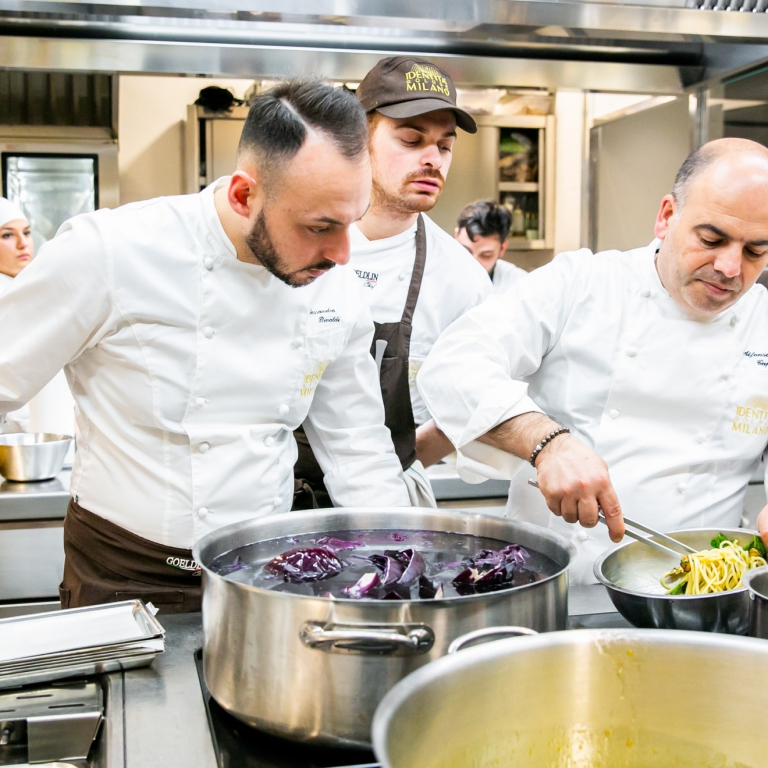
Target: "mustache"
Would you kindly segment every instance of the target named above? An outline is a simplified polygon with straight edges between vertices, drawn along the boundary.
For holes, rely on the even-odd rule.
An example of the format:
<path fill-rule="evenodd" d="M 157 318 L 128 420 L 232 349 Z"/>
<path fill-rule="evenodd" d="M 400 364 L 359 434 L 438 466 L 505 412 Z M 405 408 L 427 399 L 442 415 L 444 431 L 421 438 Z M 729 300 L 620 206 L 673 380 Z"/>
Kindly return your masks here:
<path fill-rule="evenodd" d="M 445 182 L 445 179 L 439 169 L 429 168 L 420 171 L 414 172 L 406 176 L 403 183 L 407 184 L 412 182 L 421 181 L 429 179 L 438 181 L 441 190 Z"/>
<path fill-rule="evenodd" d="M 336 266 L 335 262 L 325 259 L 315 264 L 304 267 L 301 271 L 315 270 L 319 270 L 328 271 Z"/>

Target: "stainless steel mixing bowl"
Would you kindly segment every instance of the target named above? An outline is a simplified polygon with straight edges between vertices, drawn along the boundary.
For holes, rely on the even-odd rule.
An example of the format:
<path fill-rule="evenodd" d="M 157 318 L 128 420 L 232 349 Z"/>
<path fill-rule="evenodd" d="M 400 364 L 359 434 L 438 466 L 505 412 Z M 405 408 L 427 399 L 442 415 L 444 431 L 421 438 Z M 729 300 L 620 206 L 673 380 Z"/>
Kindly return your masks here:
<path fill-rule="evenodd" d="M 605 586 L 612 601 L 619 613 L 636 627 L 648 628 L 692 630 L 746 635 L 749 623 L 749 599 L 746 587 L 721 593 L 698 596 L 668 596 L 659 581 L 663 575 L 680 561 L 640 542 L 633 542 L 605 552 L 594 564 L 594 575 Z M 745 546 L 756 532 L 740 529 L 689 529 L 684 531 L 667 532 L 668 535 L 698 550 L 711 549 L 711 541 L 719 532 Z"/>
<path fill-rule="evenodd" d="M 73 438 L 67 435 L 44 433 L 15 433 L 0 435 L 0 474 L 8 480 L 19 482 L 41 481 L 55 477 L 61 470 L 68 450 Z"/>

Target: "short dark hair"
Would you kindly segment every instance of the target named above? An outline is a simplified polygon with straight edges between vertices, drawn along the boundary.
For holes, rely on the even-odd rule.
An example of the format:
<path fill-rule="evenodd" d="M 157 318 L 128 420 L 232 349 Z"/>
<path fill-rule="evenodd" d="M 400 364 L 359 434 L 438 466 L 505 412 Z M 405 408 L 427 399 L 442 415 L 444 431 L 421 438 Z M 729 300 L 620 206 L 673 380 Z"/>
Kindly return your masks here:
<path fill-rule="evenodd" d="M 366 152 L 368 137 L 366 115 L 353 93 L 344 87 L 336 87 L 321 79 L 291 79 L 280 83 L 274 88 L 256 97 L 251 103 L 238 146 L 238 156 L 245 152 L 254 152 L 262 169 L 268 173 L 273 172 L 296 155 L 304 144 L 309 128 L 326 134 L 344 156 L 354 159 Z"/>
<path fill-rule="evenodd" d="M 504 242 L 508 236 L 511 224 L 511 216 L 507 208 L 491 200 L 479 200 L 465 207 L 459 215 L 457 226 L 460 230 L 465 229 L 470 239 L 474 242 L 477 237 L 486 237 L 495 235 L 499 237 L 500 242 Z"/>

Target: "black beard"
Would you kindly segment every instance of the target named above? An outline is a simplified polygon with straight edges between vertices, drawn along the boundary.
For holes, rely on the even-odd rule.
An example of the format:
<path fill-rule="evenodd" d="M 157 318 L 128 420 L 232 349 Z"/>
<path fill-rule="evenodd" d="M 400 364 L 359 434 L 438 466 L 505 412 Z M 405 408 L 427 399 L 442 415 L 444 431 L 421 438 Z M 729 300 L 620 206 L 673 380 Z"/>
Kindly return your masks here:
<path fill-rule="evenodd" d="M 299 287 L 295 280 L 294 275 L 285 271 L 282 267 L 283 261 L 277 252 L 267 229 L 264 211 L 262 210 L 259 214 L 251 230 L 245 236 L 245 242 L 252 254 L 271 274 L 292 287 Z"/>
<path fill-rule="evenodd" d="M 302 282 L 297 279 L 298 272 L 311 269 L 318 269 L 329 270 L 335 266 L 335 262 L 325 259 L 321 262 L 293 272 L 287 272 L 284 267 L 285 261 L 278 253 L 268 232 L 264 211 L 263 209 L 259 214 L 251 230 L 245 235 L 244 240 L 252 255 L 273 275 L 291 287 L 302 287 L 311 283 L 315 278 Z"/>

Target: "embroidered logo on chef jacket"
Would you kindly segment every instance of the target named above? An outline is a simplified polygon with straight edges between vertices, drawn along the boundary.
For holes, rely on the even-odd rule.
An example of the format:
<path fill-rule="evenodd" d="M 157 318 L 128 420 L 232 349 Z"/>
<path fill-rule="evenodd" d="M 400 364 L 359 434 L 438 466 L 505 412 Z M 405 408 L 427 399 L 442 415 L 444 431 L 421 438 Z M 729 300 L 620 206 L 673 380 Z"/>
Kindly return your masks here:
<path fill-rule="evenodd" d="M 166 561 L 168 565 L 174 568 L 186 571 L 190 571 L 200 573 L 201 571 L 201 567 L 199 563 L 193 559 L 185 559 L 177 557 L 169 556 Z"/>
<path fill-rule="evenodd" d="M 330 360 L 326 360 L 319 363 L 314 369 L 312 373 L 305 374 L 300 391 L 300 397 L 311 397 L 314 393 L 317 386 L 322 378 L 324 372 L 330 363 Z"/>
<path fill-rule="evenodd" d="M 341 325 L 342 320 L 341 316 L 337 313 L 336 309 L 331 307 L 316 309 L 310 309 L 310 313 L 309 332 L 312 333 L 321 330 L 330 328 Z"/>
<path fill-rule="evenodd" d="M 420 91 L 437 92 L 450 97 L 450 91 L 446 78 L 433 66 L 423 64 L 415 63 L 409 71 L 405 73 L 406 91 Z"/>
<path fill-rule="evenodd" d="M 363 286 L 366 288 L 372 289 L 376 287 L 379 277 L 378 273 L 354 269 L 355 272 L 359 279 L 363 280 Z"/>
<path fill-rule="evenodd" d="M 763 353 L 750 351 L 745 351 L 744 356 L 752 360 L 759 366 L 768 367 L 768 352 Z"/>
<path fill-rule="evenodd" d="M 768 398 L 762 397 L 753 397 L 748 400 L 746 405 L 741 406 L 737 406 L 732 425 L 732 430 L 747 435 L 764 435 L 768 434 Z"/>

